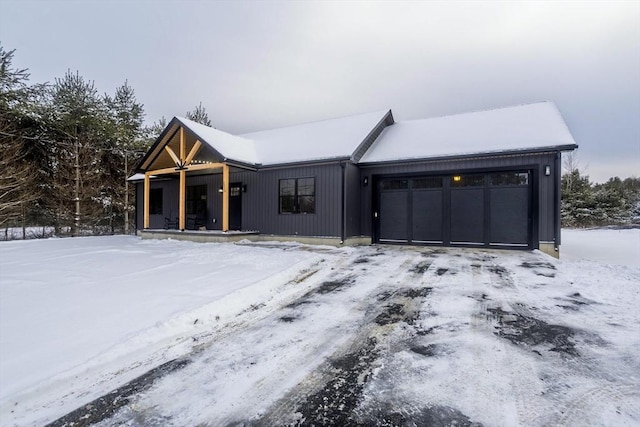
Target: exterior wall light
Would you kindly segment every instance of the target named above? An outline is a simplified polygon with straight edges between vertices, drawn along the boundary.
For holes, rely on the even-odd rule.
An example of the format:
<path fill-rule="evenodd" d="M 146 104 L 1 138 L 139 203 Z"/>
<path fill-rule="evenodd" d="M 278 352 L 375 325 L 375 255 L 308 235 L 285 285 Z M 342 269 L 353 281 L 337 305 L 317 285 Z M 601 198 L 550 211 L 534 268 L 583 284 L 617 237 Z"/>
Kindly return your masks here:
<path fill-rule="evenodd" d="M 453 176 L 453 181 L 457 182 L 461 181 L 461 176 L 457 175 L 455 176 Z"/>
<path fill-rule="evenodd" d="M 363 179 L 362 185 L 365 186 L 369 185 L 368 184 L 368 177 L 365 176 Z"/>
<path fill-rule="evenodd" d="M 545 177 L 546 176 L 550 176 L 551 174 L 551 169 L 550 165 L 545 165 L 544 170 Z"/>
<path fill-rule="evenodd" d="M 218 190 L 219 193 L 223 193 L 224 189 L 223 191 L 223 187 L 220 187 Z"/>

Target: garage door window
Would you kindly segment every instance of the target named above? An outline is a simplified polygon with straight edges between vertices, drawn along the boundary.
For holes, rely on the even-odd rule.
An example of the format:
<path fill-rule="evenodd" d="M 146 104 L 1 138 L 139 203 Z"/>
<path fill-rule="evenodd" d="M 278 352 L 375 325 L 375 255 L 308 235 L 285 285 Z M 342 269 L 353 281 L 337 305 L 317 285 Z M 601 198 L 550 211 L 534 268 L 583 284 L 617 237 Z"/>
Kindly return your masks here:
<path fill-rule="evenodd" d="M 443 181 L 441 177 L 430 177 L 426 178 L 412 179 L 412 188 L 417 189 L 440 188 L 443 186 Z"/>
<path fill-rule="evenodd" d="M 491 174 L 490 181 L 492 186 L 517 185 L 528 185 L 529 181 L 529 174 L 525 172 L 506 172 L 502 173 L 497 173 Z"/>
<path fill-rule="evenodd" d="M 484 185 L 484 175 L 480 174 L 475 175 L 455 175 L 451 177 L 451 187 L 475 187 Z"/>
<path fill-rule="evenodd" d="M 408 180 L 404 179 L 399 179 L 397 180 L 386 180 L 381 183 L 381 189 L 384 190 L 397 190 L 408 189 Z"/>

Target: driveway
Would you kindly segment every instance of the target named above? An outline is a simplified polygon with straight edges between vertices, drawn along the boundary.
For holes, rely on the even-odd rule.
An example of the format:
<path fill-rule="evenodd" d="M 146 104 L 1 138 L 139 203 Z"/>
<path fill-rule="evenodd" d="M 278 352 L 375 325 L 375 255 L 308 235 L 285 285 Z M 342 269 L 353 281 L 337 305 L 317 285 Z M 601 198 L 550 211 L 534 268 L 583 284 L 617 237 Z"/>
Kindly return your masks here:
<path fill-rule="evenodd" d="M 601 279 L 610 273 L 611 285 L 630 287 L 637 278 L 637 270 L 621 275 L 601 269 L 588 273 L 573 264 L 564 264 L 538 252 L 495 251 L 383 246 L 338 249 L 261 245 L 267 250 L 312 250 L 322 252 L 322 259 L 286 285 L 297 290 L 284 304 L 253 304 L 222 330 L 193 336 L 194 352 L 159 367 L 106 396 L 54 422 L 53 425 L 177 425 L 289 425 L 458 426 L 635 425 L 640 424 L 639 351 L 637 301 L 601 293 Z"/>

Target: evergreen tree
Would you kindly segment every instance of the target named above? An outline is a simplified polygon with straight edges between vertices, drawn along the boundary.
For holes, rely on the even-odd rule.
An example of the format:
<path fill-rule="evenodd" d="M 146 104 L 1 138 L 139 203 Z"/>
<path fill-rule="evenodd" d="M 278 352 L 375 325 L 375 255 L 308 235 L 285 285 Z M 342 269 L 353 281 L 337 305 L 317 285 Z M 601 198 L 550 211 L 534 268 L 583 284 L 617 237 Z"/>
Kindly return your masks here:
<path fill-rule="evenodd" d="M 129 218 L 134 208 L 129 202 L 133 197 L 127 179 L 133 167 L 145 150 L 146 144 L 143 138 L 144 130 L 143 122 L 144 116 L 143 104 L 138 103 L 133 88 L 126 82 L 117 89 L 113 99 L 105 94 L 105 101 L 108 108 L 111 120 L 111 142 L 110 149 L 103 152 L 102 160 L 104 172 L 109 180 L 111 186 L 103 188 L 102 201 L 109 211 L 109 224 L 113 232 L 115 226 L 122 224 L 126 234 L 130 229 Z"/>
<path fill-rule="evenodd" d="M 29 85 L 29 74 L 27 70 L 14 68 L 12 63 L 15 50 L 7 51 L 0 44 L 0 171 L 0 225 L 8 226 L 22 224 L 24 237 L 24 227 L 36 208 L 36 204 L 40 198 L 40 187 L 38 183 L 41 173 L 39 161 L 42 157 L 43 145 L 40 138 L 43 126 L 37 103 L 43 89 L 43 85 Z"/>
<path fill-rule="evenodd" d="M 51 103 L 52 117 L 57 131 L 64 136 L 56 148 L 56 161 L 54 175 L 54 183 L 57 194 L 57 223 L 63 223 L 71 226 L 71 235 L 78 235 L 80 223 L 93 227 L 101 223 L 103 216 L 104 201 L 100 196 L 104 182 L 102 168 L 101 156 L 107 140 L 108 118 L 106 107 L 92 81 L 87 81 L 76 72 L 75 75 L 68 70 L 64 77 L 56 79 L 51 91 Z"/>
<path fill-rule="evenodd" d="M 562 225 L 572 227 L 583 227 L 592 225 L 597 217 L 595 210 L 595 203 L 591 186 L 588 176 L 582 176 L 577 168 L 563 175 L 561 179 L 561 186 L 562 202 L 561 207 Z"/>
<path fill-rule="evenodd" d="M 147 142 L 150 145 L 158 138 L 167 125 L 167 120 L 163 115 L 158 121 L 154 121 L 153 125 L 149 126 L 145 130 Z"/>
<path fill-rule="evenodd" d="M 200 102 L 193 112 L 189 111 L 186 113 L 187 118 L 198 123 L 211 127 L 213 127 L 211 122 L 205 109 Z"/>

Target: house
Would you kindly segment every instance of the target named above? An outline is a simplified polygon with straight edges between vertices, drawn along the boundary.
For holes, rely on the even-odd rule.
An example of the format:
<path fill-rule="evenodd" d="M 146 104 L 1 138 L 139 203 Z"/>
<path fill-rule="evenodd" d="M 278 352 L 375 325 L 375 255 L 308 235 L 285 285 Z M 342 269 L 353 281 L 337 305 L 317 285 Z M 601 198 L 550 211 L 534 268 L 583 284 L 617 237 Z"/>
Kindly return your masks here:
<path fill-rule="evenodd" d="M 337 244 L 393 243 L 398 244 L 540 249 L 557 257 L 560 240 L 560 196 L 561 152 L 575 150 L 577 146 L 558 109 L 552 102 L 536 103 L 449 116 L 397 122 L 389 110 L 239 135 L 234 135 L 178 117 L 173 118 L 139 163 L 137 173 L 137 227 L 141 236 L 152 237 L 197 235 L 184 230 L 220 230 L 209 235 L 232 235 L 234 230 L 247 231 L 248 239 L 291 240 Z"/>

